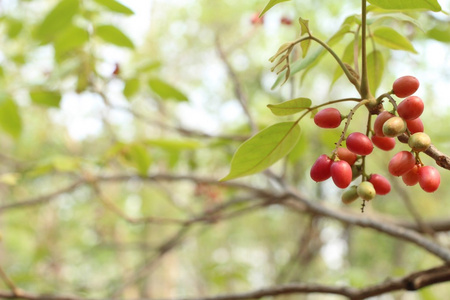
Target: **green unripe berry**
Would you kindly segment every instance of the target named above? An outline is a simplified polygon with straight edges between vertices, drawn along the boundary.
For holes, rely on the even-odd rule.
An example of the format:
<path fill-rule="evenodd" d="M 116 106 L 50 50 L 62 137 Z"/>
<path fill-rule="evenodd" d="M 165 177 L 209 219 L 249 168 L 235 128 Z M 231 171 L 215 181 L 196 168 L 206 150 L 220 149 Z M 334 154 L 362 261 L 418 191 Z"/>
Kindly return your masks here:
<path fill-rule="evenodd" d="M 358 199 L 357 187 L 355 186 L 351 186 L 350 188 L 345 191 L 344 192 L 341 197 L 342 202 L 345 204 L 349 204 Z"/>
<path fill-rule="evenodd" d="M 372 183 L 371 183 L 367 181 L 364 181 L 360 183 L 357 188 L 357 192 L 358 196 L 362 198 L 364 200 L 369 201 L 373 199 L 375 197 L 376 193 L 375 189 Z"/>
<path fill-rule="evenodd" d="M 418 152 L 427 150 L 431 144 L 431 140 L 429 136 L 425 133 L 421 132 L 417 132 L 410 136 L 408 141 L 408 145 L 410 146 L 412 150 Z"/>
<path fill-rule="evenodd" d="M 400 117 L 393 117 L 389 119 L 383 124 L 383 125 L 382 129 L 383 133 L 386 137 L 396 137 L 402 134 L 406 131 L 407 127 L 406 121 L 404 120 Z"/>

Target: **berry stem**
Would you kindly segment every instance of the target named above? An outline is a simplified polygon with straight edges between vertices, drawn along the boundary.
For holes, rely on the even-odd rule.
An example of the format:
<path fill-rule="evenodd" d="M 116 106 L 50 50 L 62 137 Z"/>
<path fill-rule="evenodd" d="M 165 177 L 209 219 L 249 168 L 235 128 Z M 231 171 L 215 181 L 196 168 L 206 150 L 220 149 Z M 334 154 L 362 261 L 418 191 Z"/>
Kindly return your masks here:
<path fill-rule="evenodd" d="M 296 122 L 297 123 L 305 116 L 309 113 L 321 107 L 322 107 L 333 104 L 344 102 L 354 101 L 359 102 L 363 100 L 359 98 L 342 98 L 344 99 L 339 99 L 326 102 L 319 105 L 308 108 L 299 118 Z"/>
<path fill-rule="evenodd" d="M 361 28 L 362 32 L 361 36 L 362 40 L 361 48 L 362 60 L 362 64 L 361 85 L 359 91 L 362 98 L 367 99 L 373 98 L 372 94 L 371 96 L 368 80 L 367 66 L 366 49 L 366 35 L 367 25 L 366 16 L 367 12 L 366 5 L 366 0 L 362 0 L 362 21 Z"/>
<path fill-rule="evenodd" d="M 353 115 L 358 108 L 368 103 L 370 101 L 366 99 L 361 101 L 351 109 L 347 117 L 347 119 L 345 123 L 344 128 L 334 150 L 333 150 L 331 158 L 332 160 L 336 157 L 338 148 L 340 147 L 345 138 L 346 134 L 347 131 L 350 124 L 351 118 L 352 120 Z"/>

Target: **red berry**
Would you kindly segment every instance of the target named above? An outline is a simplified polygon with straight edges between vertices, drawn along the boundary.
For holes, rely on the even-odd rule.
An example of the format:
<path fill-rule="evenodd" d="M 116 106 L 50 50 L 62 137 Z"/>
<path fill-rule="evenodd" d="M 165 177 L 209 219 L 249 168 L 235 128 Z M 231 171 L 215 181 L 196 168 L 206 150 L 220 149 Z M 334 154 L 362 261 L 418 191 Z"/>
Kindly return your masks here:
<path fill-rule="evenodd" d="M 341 114 L 340 114 L 339 110 L 338 110 L 334 108 L 327 108 L 318 112 L 314 117 L 314 121 L 316 125 L 322 128 L 335 128 L 339 126 L 342 120 Z"/>
<path fill-rule="evenodd" d="M 398 115 L 402 118 L 406 120 L 412 120 L 418 118 L 422 113 L 424 109 L 424 104 L 421 98 L 420 98 L 416 96 L 411 96 L 401 101 L 397 108 Z"/>
<path fill-rule="evenodd" d="M 408 130 L 413 134 L 419 132 L 424 132 L 424 127 L 423 123 L 420 118 L 415 118 L 417 119 L 410 120 L 406 120 Z"/>
<path fill-rule="evenodd" d="M 352 180 L 352 171 L 351 167 L 346 161 L 342 160 L 338 161 L 335 161 L 331 166 L 331 176 L 333 181 L 337 187 L 341 188 L 345 188 L 349 186 Z"/>
<path fill-rule="evenodd" d="M 346 148 L 342 147 L 339 147 L 337 151 L 337 155 L 340 160 L 342 160 L 346 161 L 352 166 L 355 162 L 357 158 L 357 155 Z"/>
<path fill-rule="evenodd" d="M 417 184 L 419 180 L 418 169 L 419 171 L 419 166 L 417 165 L 415 165 L 411 170 L 402 175 L 402 179 L 404 183 L 408 186 L 413 186 Z"/>
<path fill-rule="evenodd" d="M 331 175 L 330 168 L 333 162 L 327 155 L 323 154 L 315 161 L 310 171 L 310 176 L 314 181 L 318 182 L 326 180 L 331 177 Z"/>
<path fill-rule="evenodd" d="M 387 151 L 392 150 L 395 146 L 395 142 L 396 144 L 395 138 L 385 137 L 381 137 L 374 135 L 371 138 L 373 144 L 382 150 Z"/>
<path fill-rule="evenodd" d="M 393 86 L 393 92 L 396 96 L 400 98 L 404 98 L 409 96 L 416 92 L 419 87 L 419 83 L 418 79 L 412 76 L 403 76 L 394 81 Z"/>
<path fill-rule="evenodd" d="M 372 174 L 370 177 L 370 179 L 368 181 L 372 183 L 375 189 L 377 195 L 384 195 L 388 194 L 391 190 L 391 186 L 389 182 L 384 176 L 377 174 Z"/>
<path fill-rule="evenodd" d="M 400 176 L 411 170 L 415 165 L 415 159 L 414 155 L 410 152 L 406 151 L 402 151 L 394 155 L 394 156 L 390 161 L 388 167 L 389 172 L 393 175 L 396 176 Z"/>
<path fill-rule="evenodd" d="M 382 129 L 385 122 L 389 119 L 396 116 L 387 111 L 384 111 L 380 113 L 375 120 L 374 125 L 374 134 L 380 137 L 384 137 L 383 131 Z"/>
<path fill-rule="evenodd" d="M 439 173 L 434 167 L 430 166 L 423 166 L 425 167 L 420 167 L 418 171 L 419 180 L 419 184 L 421 188 L 425 191 L 430 193 L 436 191 L 440 184 L 440 175 Z"/>
<path fill-rule="evenodd" d="M 280 21 L 282 23 L 280 24 L 287 25 L 291 25 L 292 23 L 292 19 L 289 18 L 284 16 L 285 17 L 282 17 Z"/>
<path fill-rule="evenodd" d="M 373 150 L 373 145 L 370 139 L 365 135 L 359 132 L 353 132 L 347 137 L 346 142 L 347 148 L 351 151 L 356 154 L 362 155 L 366 155 L 370 154 Z"/>

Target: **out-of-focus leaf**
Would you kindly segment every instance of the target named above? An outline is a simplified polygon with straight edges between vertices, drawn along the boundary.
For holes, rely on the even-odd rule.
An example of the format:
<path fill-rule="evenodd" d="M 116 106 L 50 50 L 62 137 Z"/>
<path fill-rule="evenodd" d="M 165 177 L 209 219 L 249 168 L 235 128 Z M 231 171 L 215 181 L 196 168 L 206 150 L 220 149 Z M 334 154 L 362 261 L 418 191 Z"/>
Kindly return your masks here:
<path fill-rule="evenodd" d="M 294 122 L 285 122 L 281 123 L 275 124 L 261 131 L 240 145 L 233 157 L 231 163 L 231 168 L 228 175 L 220 180 L 223 181 L 232 179 L 257 173 L 264 170 L 272 165 L 280 159 L 286 156 L 293 148 L 296 144 L 300 136 L 300 127 Z"/>
<path fill-rule="evenodd" d="M 354 51 L 355 45 L 354 41 L 351 41 L 346 47 L 342 56 L 341 59 L 344 63 L 346 63 L 350 65 L 352 65 L 354 56 Z M 332 84 L 334 84 L 344 73 L 341 67 L 338 65 L 334 74 Z"/>
<path fill-rule="evenodd" d="M 8 18 L 7 21 L 7 34 L 10 39 L 13 39 L 19 35 L 23 28 L 23 24 L 20 20 L 13 18 Z"/>
<path fill-rule="evenodd" d="M 194 140 L 185 140 L 163 139 L 151 139 L 146 141 L 146 144 L 150 146 L 154 146 L 162 148 L 169 150 L 177 151 L 186 150 L 194 150 L 199 148 L 203 145 L 198 141 Z"/>
<path fill-rule="evenodd" d="M 188 101 L 188 97 L 179 90 L 170 84 L 162 80 L 155 78 L 153 78 L 149 80 L 149 85 L 153 92 L 157 94 L 160 98 L 165 99 L 172 99 L 180 101 Z"/>
<path fill-rule="evenodd" d="M 120 29 L 112 25 L 102 25 L 97 27 L 95 33 L 101 38 L 105 41 L 112 44 L 120 47 L 124 47 L 133 49 L 134 48 L 134 44 L 133 43 L 128 36 L 123 33 Z"/>
<path fill-rule="evenodd" d="M 149 72 L 160 68 L 162 64 L 160 63 L 162 62 L 158 61 L 150 60 L 151 61 L 147 61 L 141 62 L 137 68 L 137 71 L 140 73 L 145 72 Z"/>
<path fill-rule="evenodd" d="M 271 110 L 274 115 L 280 116 L 284 116 L 291 115 L 306 109 L 310 107 L 312 103 L 312 101 L 308 98 L 298 98 L 290 100 L 277 104 L 270 104 L 266 106 Z"/>
<path fill-rule="evenodd" d="M 30 96 L 33 102 L 37 104 L 52 107 L 59 107 L 61 99 L 61 95 L 59 92 L 42 89 L 38 89 L 30 91 Z"/>
<path fill-rule="evenodd" d="M 35 34 L 36 38 L 44 42 L 50 41 L 55 35 L 63 30 L 71 24 L 72 19 L 74 15 L 76 15 L 79 9 L 79 0 L 62 0 L 48 13 L 44 19 L 37 28 Z"/>
<path fill-rule="evenodd" d="M 384 60 L 381 52 L 379 51 L 374 51 L 370 53 L 369 53 L 367 57 L 367 66 L 369 85 L 372 95 L 376 95 L 376 91 L 380 85 L 382 78 L 384 70 Z"/>
<path fill-rule="evenodd" d="M 54 44 L 56 56 L 60 56 L 73 49 L 78 48 L 82 46 L 89 40 L 89 36 L 88 31 L 84 29 L 76 26 L 70 26 L 59 34 L 55 39 Z"/>
<path fill-rule="evenodd" d="M 136 94 L 139 90 L 140 86 L 140 82 L 138 78 L 132 78 L 125 80 L 125 85 L 123 91 L 123 93 L 126 98 L 130 98 Z"/>
<path fill-rule="evenodd" d="M 384 9 L 403 10 L 418 9 L 435 11 L 436 12 L 441 11 L 441 7 L 437 0 L 368 0 L 368 2 L 374 5 Z"/>
<path fill-rule="evenodd" d="M 263 10 L 259 16 L 260 18 L 269 10 L 274 6 L 277 4 L 281 3 L 282 2 L 291 1 L 289 0 L 270 0 L 268 4 L 265 6 Z"/>
<path fill-rule="evenodd" d="M 63 172 L 67 172 L 78 171 L 80 166 L 80 158 L 78 157 L 67 156 L 61 155 L 57 155 L 51 159 L 51 163 L 55 170 L 57 170 Z"/>
<path fill-rule="evenodd" d="M 427 36 L 433 39 L 441 42 L 450 43 L 450 29 L 447 25 L 446 27 L 441 26 L 438 26 L 434 27 L 428 31 L 427 32 Z"/>
<path fill-rule="evenodd" d="M 424 31 L 422 25 L 415 19 L 405 14 L 399 13 L 392 13 L 388 14 L 376 15 L 375 16 L 371 18 L 372 22 L 373 23 L 377 21 L 388 19 L 392 19 L 397 21 L 406 22 L 414 25 L 418 28 Z"/>
<path fill-rule="evenodd" d="M 111 11 L 127 15 L 133 15 L 134 13 L 133 11 L 126 6 L 114 0 L 93 0 L 96 2 Z"/>
<path fill-rule="evenodd" d="M 391 49 L 398 50 L 403 50 L 408 51 L 413 53 L 417 53 L 410 41 L 405 37 L 393 29 L 389 27 L 380 27 L 373 31 L 373 37 L 376 42 L 387 47 Z"/>
<path fill-rule="evenodd" d="M 0 128 L 14 138 L 18 138 L 20 136 L 22 129 L 22 122 L 18 106 L 16 104 L 12 99 L 4 95 L 0 95 Z"/>
<path fill-rule="evenodd" d="M 132 144 L 127 147 L 124 151 L 124 154 L 126 158 L 131 164 L 138 172 L 141 175 L 146 175 L 149 168 L 151 164 L 152 160 L 149 153 L 145 147 L 141 144 Z"/>

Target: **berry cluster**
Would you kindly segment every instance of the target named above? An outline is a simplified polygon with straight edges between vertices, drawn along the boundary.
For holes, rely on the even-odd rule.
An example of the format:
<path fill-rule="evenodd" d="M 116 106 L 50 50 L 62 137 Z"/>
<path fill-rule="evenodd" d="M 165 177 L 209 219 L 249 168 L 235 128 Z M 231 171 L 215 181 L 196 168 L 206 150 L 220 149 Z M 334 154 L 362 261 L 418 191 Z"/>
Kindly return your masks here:
<path fill-rule="evenodd" d="M 317 182 L 323 181 L 331 178 L 336 186 L 343 189 L 349 187 L 352 181 L 361 176 L 363 180 L 357 185 L 353 185 L 342 194 L 342 202 L 348 204 L 360 198 L 366 201 L 371 200 L 377 195 L 385 195 L 390 192 L 391 186 L 388 180 L 380 174 L 367 174 L 365 168 L 365 157 L 372 153 L 374 146 L 382 150 L 387 151 L 394 149 L 397 138 L 407 139 L 411 151 L 401 151 L 393 156 L 388 165 L 388 172 L 395 176 L 401 176 L 406 185 L 411 186 L 418 183 L 425 192 L 435 192 L 440 185 L 440 174 L 433 166 L 425 166 L 420 159 L 419 153 L 428 149 L 431 145 L 431 141 L 428 135 L 424 133 L 424 127 L 420 117 L 424 109 L 424 102 L 418 97 L 413 95 L 419 87 L 419 82 L 414 76 L 404 76 L 397 79 L 393 84 L 392 91 L 383 95 L 376 100 L 380 108 L 372 127 L 369 109 L 369 120 L 366 133 L 353 132 L 346 136 L 346 132 L 355 109 L 359 107 L 359 104 L 346 116 L 342 115 L 337 108 L 326 108 L 318 112 L 314 117 L 315 124 L 322 128 L 338 128 L 343 120 L 347 119 L 342 135 L 331 155 L 321 154 L 310 170 L 310 177 Z M 387 97 L 393 106 L 393 111 L 383 110 L 381 101 Z M 393 94 L 400 98 L 404 98 L 398 105 L 391 95 Z M 346 148 L 341 146 L 344 139 L 346 143 Z"/>

